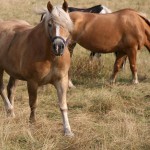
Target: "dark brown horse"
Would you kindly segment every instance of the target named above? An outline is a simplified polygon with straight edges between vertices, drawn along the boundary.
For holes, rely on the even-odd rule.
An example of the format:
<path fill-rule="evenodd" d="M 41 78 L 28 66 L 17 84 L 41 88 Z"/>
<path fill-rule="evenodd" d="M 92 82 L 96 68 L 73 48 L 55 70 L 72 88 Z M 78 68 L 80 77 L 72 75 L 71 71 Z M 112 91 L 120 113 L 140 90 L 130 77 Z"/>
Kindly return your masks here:
<path fill-rule="evenodd" d="M 14 104 L 14 100 L 15 88 L 17 79 L 27 81 L 27 85 L 29 97 L 29 103 L 31 111 L 30 118 L 30 122 L 35 122 L 35 113 L 37 97 L 37 92 L 38 86 L 50 83 L 54 85 L 57 91 L 59 102 L 59 106 L 62 114 L 63 120 L 64 131 L 66 135 L 73 135 L 69 123 L 67 109 L 66 96 L 68 85 L 68 72 L 70 65 L 70 54 L 67 47 L 67 42 L 70 31 L 72 27 L 72 22 L 69 16 L 65 11 L 67 11 L 66 3 L 63 3 L 62 9 L 57 7 L 58 6 L 53 7 L 49 1 L 47 5 L 48 10 L 45 14 L 43 21 L 37 25 L 38 26 L 33 27 L 24 21 L 4 21 L 0 22 L 0 93 L 3 99 L 5 106 L 7 114 L 14 116 L 14 109 L 13 111 Z M 10 76 L 10 78 L 7 90 L 8 90 L 8 98 L 4 89 L 3 80 L 3 72 L 6 71 Z"/>
<path fill-rule="evenodd" d="M 117 55 L 116 60 L 114 65 L 114 69 L 113 73 L 111 77 L 111 82 L 114 83 L 116 78 L 116 76 L 124 59 L 128 56 L 131 70 L 132 71 L 133 79 L 133 83 L 138 83 L 137 69 L 136 62 L 137 50 L 141 49 L 143 45 L 144 46 L 150 51 L 150 22 L 144 17 L 137 12 L 133 10 L 129 9 L 125 9 L 109 14 L 101 15 L 103 14 L 95 14 L 79 12 L 73 12 L 69 13 L 70 17 L 74 23 L 74 27 L 72 31 L 71 32 L 72 40 L 76 42 L 85 48 L 94 52 L 106 53 L 117 52 Z"/>

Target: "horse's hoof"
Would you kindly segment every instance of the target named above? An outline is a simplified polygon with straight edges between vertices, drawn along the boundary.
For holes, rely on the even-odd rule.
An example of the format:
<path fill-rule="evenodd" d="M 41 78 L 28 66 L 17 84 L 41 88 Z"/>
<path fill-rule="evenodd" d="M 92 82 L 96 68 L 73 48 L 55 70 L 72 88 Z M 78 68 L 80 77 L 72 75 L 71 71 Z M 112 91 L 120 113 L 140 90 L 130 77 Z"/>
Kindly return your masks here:
<path fill-rule="evenodd" d="M 132 83 L 135 84 L 139 84 L 139 81 L 137 80 L 133 80 Z"/>
<path fill-rule="evenodd" d="M 69 80 L 69 88 L 73 89 L 76 88 L 73 84 L 71 80 Z"/>
<path fill-rule="evenodd" d="M 14 109 L 13 111 L 13 106 L 10 106 L 10 107 L 6 109 L 7 115 L 7 117 L 14 118 L 15 118 Z"/>
<path fill-rule="evenodd" d="M 110 80 L 110 85 L 114 85 L 115 83 L 115 81 L 114 80 Z"/>
<path fill-rule="evenodd" d="M 74 137 L 74 133 L 70 132 L 72 133 L 65 133 L 65 136 L 70 137 Z"/>
<path fill-rule="evenodd" d="M 30 124 L 35 124 L 36 122 L 35 118 L 30 118 L 29 121 Z"/>
<path fill-rule="evenodd" d="M 74 136 L 74 133 L 67 129 L 66 128 L 65 135 L 65 136 L 72 137 Z"/>
<path fill-rule="evenodd" d="M 10 118 L 15 118 L 15 116 L 14 112 L 7 112 L 7 117 Z"/>
<path fill-rule="evenodd" d="M 75 89 L 77 87 L 73 85 L 68 87 L 71 89 Z"/>

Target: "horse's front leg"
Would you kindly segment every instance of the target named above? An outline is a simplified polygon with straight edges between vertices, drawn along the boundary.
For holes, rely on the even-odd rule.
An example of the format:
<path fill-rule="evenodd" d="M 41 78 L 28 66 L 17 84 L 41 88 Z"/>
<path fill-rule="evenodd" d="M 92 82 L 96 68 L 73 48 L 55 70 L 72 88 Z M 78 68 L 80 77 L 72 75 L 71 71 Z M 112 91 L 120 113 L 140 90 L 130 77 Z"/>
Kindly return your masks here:
<path fill-rule="evenodd" d="M 29 123 L 34 123 L 36 119 L 35 118 L 35 111 L 36 107 L 37 103 L 36 105 L 37 99 L 37 94 L 38 84 L 36 82 L 32 81 L 28 81 L 27 83 L 29 98 L 29 103 L 31 111 L 29 121 L 31 122 Z"/>
<path fill-rule="evenodd" d="M 66 99 L 67 90 L 68 86 L 68 74 L 65 78 L 64 76 L 60 81 L 58 81 L 55 85 L 57 91 L 59 103 L 60 110 L 62 114 L 63 120 L 63 124 L 65 135 L 69 136 L 73 136 L 73 134 L 71 130 L 68 118 L 68 109 Z"/>
<path fill-rule="evenodd" d="M 5 107 L 7 115 L 7 116 L 11 116 L 14 117 L 14 114 L 12 113 L 13 111 L 13 107 L 10 102 L 7 96 L 5 86 L 4 88 L 3 80 L 3 76 L 4 70 L 0 68 L 0 94 L 4 102 Z"/>
<path fill-rule="evenodd" d="M 14 100 L 16 89 L 17 82 L 18 80 L 12 77 L 10 77 L 9 80 L 7 87 L 7 90 L 8 98 L 14 109 Z M 11 112 L 12 117 L 13 116 L 15 116 L 14 111 L 13 109 Z"/>
<path fill-rule="evenodd" d="M 124 53 L 118 52 L 116 56 L 116 61 L 115 61 L 113 73 L 111 77 L 111 82 L 110 80 L 111 84 L 115 83 L 117 74 L 120 68 L 123 63 L 124 59 L 126 58 L 126 54 Z"/>
<path fill-rule="evenodd" d="M 70 42 L 72 43 L 69 43 L 68 47 L 70 54 L 71 59 L 73 55 L 73 51 L 76 45 L 76 42 L 72 41 Z M 68 73 L 69 75 L 69 88 L 76 88 L 72 82 L 71 77 L 71 71 L 70 68 Z"/>

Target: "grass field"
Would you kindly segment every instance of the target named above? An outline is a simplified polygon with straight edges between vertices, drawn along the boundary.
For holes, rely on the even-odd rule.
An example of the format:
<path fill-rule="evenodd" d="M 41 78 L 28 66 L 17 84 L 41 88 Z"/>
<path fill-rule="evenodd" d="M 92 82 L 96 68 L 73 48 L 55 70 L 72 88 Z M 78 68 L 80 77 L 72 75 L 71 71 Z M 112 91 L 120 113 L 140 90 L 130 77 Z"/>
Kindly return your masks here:
<path fill-rule="evenodd" d="M 35 125 L 30 125 L 28 121 L 30 110 L 28 104 L 28 97 L 26 85 L 26 82 L 20 81 L 17 88 L 15 103 L 15 109 L 16 119 L 8 119 L 6 116 L 3 103 L 1 97 L 0 106 L 0 150 L 149 150 L 150 148 L 150 57 L 148 51 L 144 48 L 138 52 L 138 72 L 140 84 L 136 85 L 131 85 L 131 74 L 128 63 L 127 61 L 126 70 L 119 72 L 116 85 L 111 86 L 109 83 L 109 78 L 112 72 L 113 64 L 115 59 L 113 54 L 103 55 L 101 60 L 99 60 L 91 65 L 89 62 L 89 52 L 80 46 L 76 46 L 71 68 L 73 82 L 77 88 L 68 90 L 67 98 L 69 110 L 69 116 L 71 127 L 75 135 L 73 138 L 64 137 L 63 133 L 62 120 L 57 101 L 56 91 L 52 85 L 49 85 L 39 88 L 38 95 L 37 121 Z M 36 15 L 33 10 L 47 5 L 47 0 L 1 0 L 0 11 L 0 19 L 8 20 L 17 18 L 25 20 L 34 25 L 38 23 L 40 19 L 40 16 Z M 123 8 L 133 8 L 146 14 L 150 19 L 150 0 L 87 0 L 68 0 L 70 6 L 89 7 L 101 3 L 114 11 Z M 61 4 L 63 0 L 52 0 L 52 4 Z M 5 81 L 7 84 L 8 77 L 6 73 L 5 77 Z"/>

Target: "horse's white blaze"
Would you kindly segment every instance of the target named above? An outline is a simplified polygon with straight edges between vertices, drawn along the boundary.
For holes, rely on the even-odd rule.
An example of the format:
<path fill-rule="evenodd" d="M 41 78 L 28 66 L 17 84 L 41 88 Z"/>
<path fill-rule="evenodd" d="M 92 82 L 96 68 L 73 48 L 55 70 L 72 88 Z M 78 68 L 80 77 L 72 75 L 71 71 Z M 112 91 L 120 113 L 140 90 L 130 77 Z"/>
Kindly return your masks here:
<path fill-rule="evenodd" d="M 67 38 L 67 37 L 62 36 L 60 33 L 60 25 L 56 24 L 56 36 L 61 36 L 66 42 Z"/>
<path fill-rule="evenodd" d="M 60 26 L 58 25 L 56 25 L 56 36 L 60 36 Z"/>

